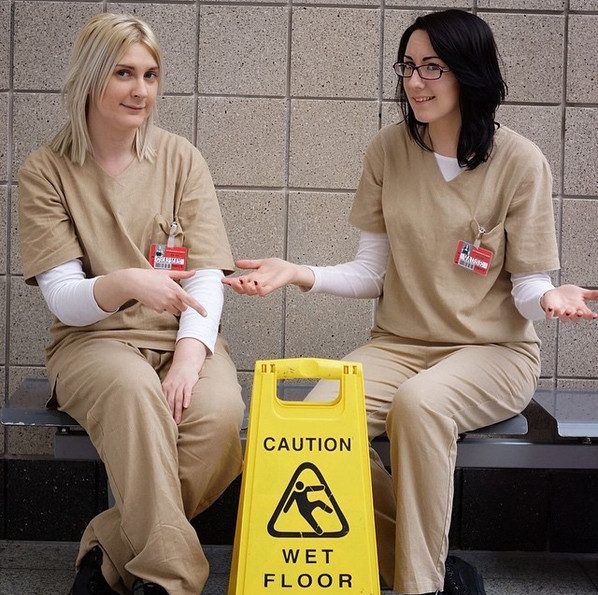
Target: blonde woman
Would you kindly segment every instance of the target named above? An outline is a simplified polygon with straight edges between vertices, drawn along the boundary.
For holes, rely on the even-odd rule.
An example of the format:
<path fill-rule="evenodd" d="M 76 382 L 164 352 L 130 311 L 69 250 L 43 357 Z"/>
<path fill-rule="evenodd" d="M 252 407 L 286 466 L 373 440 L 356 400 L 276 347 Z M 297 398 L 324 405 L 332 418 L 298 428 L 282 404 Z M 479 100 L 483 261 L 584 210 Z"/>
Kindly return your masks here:
<path fill-rule="evenodd" d="M 148 25 L 132 16 L 104 14 L 93 17 L 79 32 L 64 90 L 68 121 L 51 143 L 30 154 L 20 173 L 20 229 L 24 274 L 27 284 L 38 284 L 55 317 L 46 359 L 55 403 L 84 426 L 105 464 L 116 505 L 92 519 L 82 538 L 72 593 L 147 593 L 198 594 L 206 582 L 209 567 L 195 532 L 188 520 L 209 506 L 241 471 L 239 430 L 244 408 L 234 366 L 218 330 L 223 298 L 221 277 L 234 267 L 211 177 L 203 157 L 187 140 L 153 126 L 154 105 L 162 83 L 162 60 L 157 40 Z"/>

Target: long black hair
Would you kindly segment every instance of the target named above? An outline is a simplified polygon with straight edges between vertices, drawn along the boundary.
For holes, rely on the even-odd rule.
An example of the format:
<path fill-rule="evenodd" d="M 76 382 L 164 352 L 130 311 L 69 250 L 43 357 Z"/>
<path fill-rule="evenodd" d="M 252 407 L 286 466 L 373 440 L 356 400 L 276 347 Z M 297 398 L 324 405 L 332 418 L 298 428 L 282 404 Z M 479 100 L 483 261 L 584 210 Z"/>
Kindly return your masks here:
<path fill-rule="evenodd" d="M 501 74 L 498 59 L 498 53 L 492 32 L 487 23 L 477 16 L 461 10 L 451 9 L 418 17 L 412 25 L 406 29 L 400 40 L 397 61 L 403 62 L 408 41 L 413 31 L 422 30 L 428 34 L 432 46 L 436 53 L 454 74 L 459 84 L 459 104 L 462 121 L 457 150 L 458 165 L 471 170 L 487 160 L 492 150 L 496 123 L 494 119 L 496 110 L 507 94 L 507 86 Z M 399 78 L 395 98 L 403 114 L 410 136 L 418 145 L 427 150 L 434 150 L 424 142 L 423 134 L 427 125 L 418 121 L 407 99 L 402 78 Z"/>

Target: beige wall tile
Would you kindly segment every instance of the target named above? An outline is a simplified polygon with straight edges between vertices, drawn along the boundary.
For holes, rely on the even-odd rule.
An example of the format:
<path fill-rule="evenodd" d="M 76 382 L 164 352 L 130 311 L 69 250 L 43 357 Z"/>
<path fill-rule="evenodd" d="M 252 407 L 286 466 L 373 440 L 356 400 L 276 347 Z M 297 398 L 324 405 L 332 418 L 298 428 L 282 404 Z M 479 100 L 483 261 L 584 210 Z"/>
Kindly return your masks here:
<path fill-rule="evenodd" d="M 252 387 L 253 385 L 253 371 L 249 372 L 238 372 L 238 381 L 242 388 L 242 392 L 243 396 L 246 406 L 245 417 L 245 421 L 242 427 L 247 427 L 247 421 L 249 413 L 249 405 Z"/>
<path fill-rule="evenodd" d="M 18 186 L 14 185 L 11 187 L 10 200 L 11 219 L 10 236 L 10 256 L 8 264 L 9 272 L 12 274 L 22 275 L 20 252 L 20 244 L 18 230 Z"/>
<path fill-rule="evenodd" d="M 45 367 L 19 366 L 11 366 L 9 369 L 9 375 L 7 393 L 10 398 L 20 386 L 23 381 L 28 378 L 47 379 L 47 372 Z M 30 398 L 26 403 L 20 402 L 12 401 L 14 405 L 18 406 L 37 407 L 43 408 L 44 406 L 50 396 L 49 394 L 38 401 L 34 401 Z"/>
<path fill-rule="evenodd" d="M 293 288 L 287 292 L 285 357 L 329 357 L 338 359 L 367 340 L 372 322 L 372 300 L 352 300 L 323 295 L 303 294 Z M 289 225 L 288 246 L 289 260 L 312 265 L 328 265 L 351 260 L 355 254 L 359 233 L 347 222 L 353 195 L 347 193 L 325 193 L 291 192 L 289 198 Z"/>
<path fill-rule="evenodd" d="M 218 194 L 225 224 L 235 258 L 284 257 L 285 215 L 285 196 L 283 192 L 231 191 L 220 190 Z M 255 359 L 274 358 L 282 357 L 282 312 L 283 294 L 280 290 L 267 298 L 243 296 L 239 296 L 231 288 L 225 288 L 225 305 L 222 318 L 222 332 L 229 341 L 233 358 L 239 370 L 253 370 Z"/>
<path fill-rule="evenodd" d="M 562 239 L 562 261 L 561 282 L 585 286 L 598 287 L 598 200 L 583 200 L 563 199 Z"/>
<path fill-rule="evenodd" d="M 8 93 L 0 93 L 0 180 L 8 180 L 8 156 L 9 152 L 8 141 L 8 132 L 9 128 L 8 113 Z"/>
<path fill-rule="evenodd" d="M 555 384 L 555 379 L 553 378 L 541 378 L 538 380 L 537 387 L 538 389 L 542 389 L 547 390 L 553 389 Z"/>
<path fill-rule="evenodd" d="M 53 445 L 55 430 L 54 428 L 18 427 L 7 428 L 7 452 L 13 455 L 49 455 L 53 454 Z M 16 367 L 14 366 L 9 368 L 9 382 L 8 393 L 11 394 L 17 389 L 22 381 L 27 377 L 38 378 L 43 378 L 47 377 L 45 368 L 35 367 Z M 39 407 L 44 407 L 45 401 L 38 403 Z"/>
<path fill-rule="evenodd" d="M 6 360 L 6 344 L 4 338 L 6 335 L 6 316 L 7 292 L 7 279 L 4 275 L 0 277 L 0 336 L 2 337 L 2 341 L 0 341 L 0 364 L 4 364 Z"/>
<path fill-rule="evenodd" d="M 415 20 L 419 16 L 423 16 L 430 11 L 420 10 L 408 10 L 386 9 L 384 16 L 384 47 L 382 76 L 383 84 L 383 97 L 386 99 L 394 99 L 398 78 L 392 67 L 396 61 L 398 49 L 401 37 L 403 33 Z"/>
<path fill-rule="evenodd" d="M 54 428 L 28 427 L 10 427 L 6 429 L 7 438 L 6 453 L 12 455 L 52 455 L 55 430 Z"/>
<path fill-rule="evenodd" d="M 41 366 L 45 363 L 44 350 L 49 343 L 49 328 L 53 318 L 44 301 L 39 288 L 26 285 L 22 277 L 14 275 L 11 279 L 10 299 L 11 303 L 10 322 L 10 364 L 15 365 L 26 365 Z"/>
<path fill-rule="evenodd" d="M 353 200 L 353 193 L 291 192 L 289 196 L 288 253 L 289 260 L 299 263 L 320 266 L 335 264 L 353 259 L 357 248 L 359 233 L 348 221 L 349 213 Z"/>
<path fill-rule="evenodd" d="M 336 101 L 294 100 L 292 103 L 289 174 L 291 187 L 307 187 L 341 189 L 351 189 L 356 187 L 360 174 L 362 161 L 367 145 L 378 130 L 378 102 L 368 101 Z"/>
<path fill-rule="evenodd" d="M 7 214 L 9 202 L 9 196 L 8 187 L 0 184 L 0 275 L 4 275 L 6 272 L 7 258 Z"/>
<path fill-rule="evenodd" d="M 378 83 L 380 28 L 380 15 L 378 10 L 364 9 L 294 7 L 293 11 L 292 26 L 291 67 L 291 96 L 326 97 L 373 98 L 378 97 Z"/>
<path fill-rule="evenodd" d="M 381 125 L 384 126 L 394 123 L 402 122 L 403 117 L 399 107 L 395 102 L 391 101 L 386 101 L 382 103 L 381 112 Z"/>
<path fill-rule="evenodd" d="M 389 0 L 386 5 L 393 6 L 400 6 L 413 7 L 422 4 L 426 6 L 432 6 L 436 9 L 460 8 L 467 9 L 471 9 L 473 5 L 472 0 L 434 0 L 430 2 L 425 1 L 419 2 L 416 0 Z"/>
<path fill-rule="evenodd" d="M 21 90 L 60 90 L 69 64 L 71 51 L 76 36 L 79 30 L 92 15 L 102 12 L 102 4 L 98 2 L 15 2 L 14 45 L 14 68 L 13 75 L 15 88 Z"/>
<path fill-rule="evenodd" d="M 541 350 L 541 377 L 553 377 L 556 371 L 557 331 L 557 321 L 540 321 L 533 324 L 542 343 Z"/>
<path fill-rule="evenodd" d="M 494 14 L 479 12 L 479 16 L 485 19 L 493 30 L 499 52 L 504 63 L 503 74 L 509 86 L 508 101 L 542 102 L 550 102 L 559 103 L 562 95 L 564 38 L 564 17 L 559 15 L 525 14 Z M 543 51 L 537 51 L 540 46 Z"/>
<path fill-rule="evenodd" d="M 198 88 L 200 93 L 244 95 L 285 95 L 287 76 L 287 36 L 289 7 L 263 6 L 200 5 Z"/>
<path fill-rule="evenodd" d="M 288 5 L 288 0 L 230 0 L 226 3 L 235 4 L 243 4 L 247 3 L 254 4 L 277 4 Z M 187 1 L 183 0 L 181 1 Z"/>
<path fill-rule="evenodd" d="M 598 391 L 598 379 L 557 379 L 557 388 L 561 389 L 570 390 L 578 390 L 585 391 L 583 390 Z"/>
<path fill-rule="evenodd" d="M 570 11 L 598 11 L 598 0 L 570 0 L 569 7 Z"/>
<path fill-rule="evenodd" d="M 2 25 L 0 28 L 0 90 L 8 89 L 9 85 L 10 35 L 11 4 L 9 0 L 0 0 L 0 22 Z M 2 442 L 1 437 L 0 439 L 0 445 Z"/>
<path fill-rule="evenodd" d="M 559 349 L 557 375 L 585 378 L 598 378 L 598 360 L 597 321 L 580 321 L 578 322 L 559 322 Z"/>
<path fill-rule="evenodd" d="M 230 346 L 231 356 L 238 370 L 253 370 L 256 359 L 269 359 L 282 357 L 283 292 L 279 291 L 267 297 L 253 297 L 236 295 L 230 288 L 225 288 L 225 304 L 222 316 L 222 333 L 228 341 Z"/>
<path fill-rule="evenodd" d="M 596 158 L 596 148 L 598 144 L 598 108 L 567 108 L 566 113 L 565 136 L 565 167 L 564 192 L 568 195 L 585 195 L 598 196 L 598 162 Z"/>
<path fill-rule="evenodd" d="M 285 331 L 285 357 L 313 357 L 339 359 L 367 341 L 372 324 L 372 304 L 370 300 L 359 300 L 342 298 L 326 295 L 306 295 L 293 288 L 287 292 Z"/>
<path fill-rule="evenodd" d="M 60 94 L 40 94 L 18 93 L 13 96 L 13 178 L 16 182 L 18 178 L 18 171 L 28 154 L 51 140 L 66 121 L 66 113 L 61 103 Z"/>
<path fill-rule="evenodd" d="M 156 123 L 161 127 L 169 131 L 184 137 L 193 142 L 195 99 L 191 96 L 164 96 L 158 100 L 157 106 L 158 112 L 158 116 Z"/>
<path fill-rule="evenodd" d="M 536 106 L 502 105 L 498 111 L 496 119 L 502 124 L 512 129 L 537 144 L 549 161 L 553 176 L 553 194 L 561 191 L 561 161 L 562 137 L 561 110 L 560 106 Z"/>
<path fill-rule="evenodd" d="M 596 56 L 598 52 L 598 37 L 596 33 L 598 29 L 598 15 L 570 15 L 569 20 L 567 74 L 567 101 L 572 102 L 598 103 L 598 69 L 596 63 Z"/>
<path fill-rule="evenodd" d="M 210 97 L 200 97 L 198 101 L 197 134 L 197 145 L 205 157 L 217 185 L 277 187 L 285 184 L 285 163 L 286 109 L 284 100 L 273 99 L 222 98 Z"/>
<path fill-rule="evenodd" d="M 329 4 L 340 5 L 350 7 L 355 5 L 364 6 L 369 6 L 376 7 L 380 6 L 381 2 L 380 0 L 299 0 L 301 1 L 292 3 L 296 6 L 299 4 L 304 5 L 310 5 L 314 4 L 323 5 Z"/>
<path fill-rule="evenodd" d="M 194 5 L 188 4 L 117 3 L 108 5 L 108 11 L 135 15 L 147 22 L 154 31 L 161 46 L 164 58 L 165 93 L 192 93 L 195 87 L 196 73 L 196 9 Z"/>
<path fill-rule="evenodd" d="M 562 11 L 565 7 L 565 0 L 477 0 L 477 5 L 478 9 L 514 9 L 533 10 L 556 11 Z"/>

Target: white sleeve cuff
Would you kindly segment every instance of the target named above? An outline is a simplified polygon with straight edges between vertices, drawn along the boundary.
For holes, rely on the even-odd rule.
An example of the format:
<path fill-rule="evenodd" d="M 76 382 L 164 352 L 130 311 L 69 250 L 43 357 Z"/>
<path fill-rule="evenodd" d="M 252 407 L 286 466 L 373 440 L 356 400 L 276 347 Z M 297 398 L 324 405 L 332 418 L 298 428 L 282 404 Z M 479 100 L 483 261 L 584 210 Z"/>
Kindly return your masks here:
<path fill-rule="evenodd" d="M 382 291 L 389 251 L 389 243 L 387 234 L 366 232 L 361 231 L 360 235 L 359 244 L 356 256 L 353 261 L 332 266 L 319 267 L 315 266 L 308 266 L 314 275 L 314 284 L 309 291 L 315 293 L 325 293 L 342 297 L 370 299 L 379 297 Z"/>
<path fill-rule="evenodd" d="M 176 341 L 184 338 L 194 338 L 202 342 L 211 354 L 213 354 L 217 338 L 224 299 L 224 289 L 221 280 L 223 273 L 218 269 L 204 269 L 196 271 L 193 277 L 181 281 L 182 288 L 203 305 L 207 312 L 207 316 L 203 317 L 193 309 L 189 307 L 181 314 Z"/>
<path fill-rule="evenodd" d="M 71 326 L 86 326 L 101 321 L 109 316 L 114 312 L 107 312 L 101 309 L 94 298 L 93 287 L 99 277 L 85 278 L 80 259 L 74 259 L 35 276 L 43 296 L 50 310 L 63 324 Z"/>
<path fill-rule="evenodd" d="M 545 319 L 545 313 L 540 304 L 541 297 L 548 291 L 555 288 L 547 273 L 539 273 L 527 274 L 523 273 L 521 274 L 511 274 L 511 280 L 513 285 L 512 294 L 516 307 L 523 317 L 532 321 L 539 321 Z"/>

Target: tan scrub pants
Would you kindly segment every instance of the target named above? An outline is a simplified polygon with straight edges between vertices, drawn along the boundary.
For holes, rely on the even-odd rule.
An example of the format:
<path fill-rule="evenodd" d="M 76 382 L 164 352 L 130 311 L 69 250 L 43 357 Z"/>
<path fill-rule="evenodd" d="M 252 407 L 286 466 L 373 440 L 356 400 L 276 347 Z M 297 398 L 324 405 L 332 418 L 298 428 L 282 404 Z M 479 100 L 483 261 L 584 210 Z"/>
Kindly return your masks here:
<path fill-rule="evenodd" d="M 369 439 L 385 433 L 389 436 L 392 476 L 388 474 L 376 452 L 370 448 L 378 553 L 381 574 L 386 583 L 401 593 L 416 594 L 442 590 L 453 496 L 453 484 L 458 434 L 504 420 L 522 411 L 533 396 L 539 374 L 539 350 L 536 344 L 524 343 L 477 345 L 448 345 L 401 339 L 393 335 L 375 335 L 369 343 L 348 355 L 345 359 L 363 363 Z M 306 399 L 314 401 L 328 401 L 338 393 L 338 382 L 321 381 Z"/>
<path fill-rule="evenodd" d="M 102 571 L 109 584 L 121 594 L 129 591 L 135 578 L 157 583 L 173 595 L 196 595 L 201 592 L 207 579 L 209 567 L 195 531 L 188 521 L 209 506 L 241 471 L 242 456 L 239 433 L 244 407 L 234 365 L 229 357 L 223 340 L 219 338 L 214 355 L 205 360 L 188 409 L 184 410 L 182 421 L 177 427 L 170 412 L 161 388 L 161 382 L 170 366 L 173 353 L 139 349 L 124 342 L 108 339 L 89 339 L 72 351 L 69 362 L 58 370 L 55 392 L 61 410 L 66 411 L 85 428 L 105 465 L 116 505 L 94 517 L 82 536 L 78 560 L 97 543 L 104 552 Z"/>

